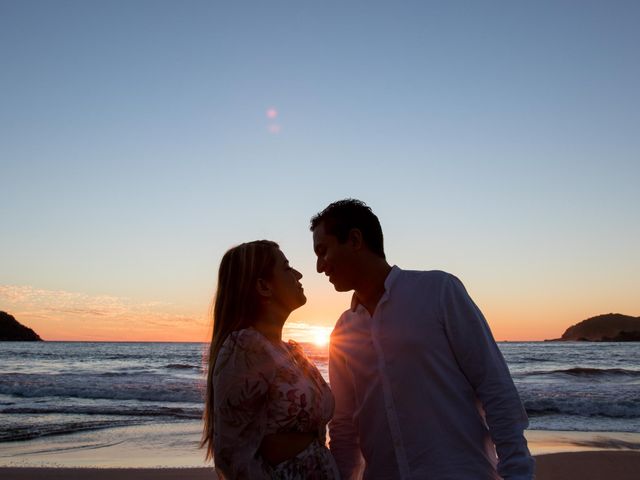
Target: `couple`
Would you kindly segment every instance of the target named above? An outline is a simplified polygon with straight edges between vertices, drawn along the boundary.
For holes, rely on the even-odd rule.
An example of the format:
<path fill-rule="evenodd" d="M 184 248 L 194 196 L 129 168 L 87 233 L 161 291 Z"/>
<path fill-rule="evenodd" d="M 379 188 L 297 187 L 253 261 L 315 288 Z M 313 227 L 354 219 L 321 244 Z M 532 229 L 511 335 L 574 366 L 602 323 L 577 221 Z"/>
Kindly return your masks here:
<path fill-rule="evenodd" d="M 364 479 L 533 479 L 533 462 L 523 435 L 527 417 L 504 360 L 484 318 L 457 278 L 441 271 L 405 271 L 389 265 L 385 259 L 382 231 L 377 217 L 365 203 L 350 199 L 333 203 L 310 220 L 318 272 L 325 273 L 338 292 L 354 290 L 351 306 L 339 319 L 331 336 L 329 367 L 331 390 L 297 343 L 281 341 L 282 328 L 289 314 L 307 301 L 299 281 L 303 275 L 291 267 L 276 243 L 268 241 L 250 242 L 230 249 L 221 260 L 215 303 L 213 337 L 210 350 L 202 443 L 222 479 L 352 479 L 364 474 Z M 325 445 L 325 427 L 329 419 L 330 451 Z"/>

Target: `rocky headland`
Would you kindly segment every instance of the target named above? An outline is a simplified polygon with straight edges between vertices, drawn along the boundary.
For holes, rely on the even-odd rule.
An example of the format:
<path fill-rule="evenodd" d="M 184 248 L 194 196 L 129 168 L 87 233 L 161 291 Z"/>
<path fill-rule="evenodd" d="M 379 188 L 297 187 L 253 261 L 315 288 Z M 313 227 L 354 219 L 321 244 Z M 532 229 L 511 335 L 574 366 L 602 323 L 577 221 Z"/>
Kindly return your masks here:
<path fill-rule="evenodd" d="M 31 329 L 21 324 L 11 315 L 3 311 L 0 311 L 0 341 L 42 341 L 42 339 Z"/>
<path fill-rule="evenodd" d="M 580 341 L 603 342 L 609 342 L 640 341 L 640 317 L 634 317 L 617 313 L 610 313 L 593 317 L 580 322 L 568 328 L 560 338 L 553 341 Z"/>

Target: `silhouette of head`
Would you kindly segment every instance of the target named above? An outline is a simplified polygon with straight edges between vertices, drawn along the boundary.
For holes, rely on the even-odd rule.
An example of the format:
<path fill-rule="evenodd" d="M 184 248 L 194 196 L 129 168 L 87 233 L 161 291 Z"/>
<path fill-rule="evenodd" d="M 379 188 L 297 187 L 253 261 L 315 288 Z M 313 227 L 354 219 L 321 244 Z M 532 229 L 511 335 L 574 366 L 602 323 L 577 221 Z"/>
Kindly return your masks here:
<path fill-rule="evenodd" d="M 336 237 L 339 243 L 345 243 L 352 229 L 358 229 L 361 233 L 363 241 L 368 248 L 375 254 L 384 259 L 385 259 L 383 236 L 382 228 L 378 219 L 369 206 L 357 199 L 344 199 L 332 203 L 323 210 L 311 218 L 310 228 L 311 232 L 323 224 L 325 233 Z"/>

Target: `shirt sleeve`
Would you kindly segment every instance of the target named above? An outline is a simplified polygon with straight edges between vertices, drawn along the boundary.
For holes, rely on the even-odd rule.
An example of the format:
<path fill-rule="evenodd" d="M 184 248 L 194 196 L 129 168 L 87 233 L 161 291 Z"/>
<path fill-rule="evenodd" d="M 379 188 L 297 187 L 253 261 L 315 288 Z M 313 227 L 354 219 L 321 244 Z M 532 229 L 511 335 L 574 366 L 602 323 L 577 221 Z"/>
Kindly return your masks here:
<path fill-rule="evenodd" d="M 215 367 L 213 383 L 214 395 L 214 434 L 213 449 L 215 469 L 223 479 L 267 479 L 271 478 L 264 462 L 260 457 L 258 451 L 265 434 L 267 420 L 266 399 L 270 381 L 275 370 L 270 356 L 261 343 L 247 331 L 231 334 L 221 349 Z"/>
<path fill-rule="evenodd" d="M 330 450 L 337 464 L 342 480 L 350 480 L 358 478 L 363 464 L 358 438 L 357 427 L 354 422 L 354 415 L 356 408 L 354 385 L 343 354 L 347 337 L 340 327 L 341 322 L 339 321 L 331 336 L 329 359 L 329 372 L 330 386 L 335 399 L 335 408 L 334 415 L 329 424 Z"/>
<path fill-rule="evenodd" d="M 524 480 L 533 478 L 534 470 L 534 461 L 529 451 L 523 432 L 528 425 L 527 416 L 505 361 L 493 337 L 489 327 L 482 313 L 469 296 L 459 279 L 450 275 L 445 282 L 441 301 L 445 326 L 453 352 L 460 367 L 475 391 L 483 407 L 491 437 L 496 447 L 498 458 L 498 473 L 503 479 Z"/>

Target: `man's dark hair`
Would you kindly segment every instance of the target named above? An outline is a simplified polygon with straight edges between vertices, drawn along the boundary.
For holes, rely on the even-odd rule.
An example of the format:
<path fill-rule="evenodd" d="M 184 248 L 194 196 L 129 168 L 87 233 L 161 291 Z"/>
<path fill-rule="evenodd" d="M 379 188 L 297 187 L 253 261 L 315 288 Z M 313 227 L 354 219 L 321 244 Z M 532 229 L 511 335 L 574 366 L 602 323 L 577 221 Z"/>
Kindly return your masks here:
<path fill-rule="evenodd" d="M 323 222 L 326 233 L 336 236 L 340 244 L 346 242 L 350 231 L 355 228 L 361 231 L 363 240 L 371 251 L 384 259 L 385 257 L 383 242 L 383 235 L 380 223 L 378 219 L 369 206 L 357 199 L 344 199 L 332 203 L 323 210 L 311 218 L 310 230 L 313 231 Z"/>

